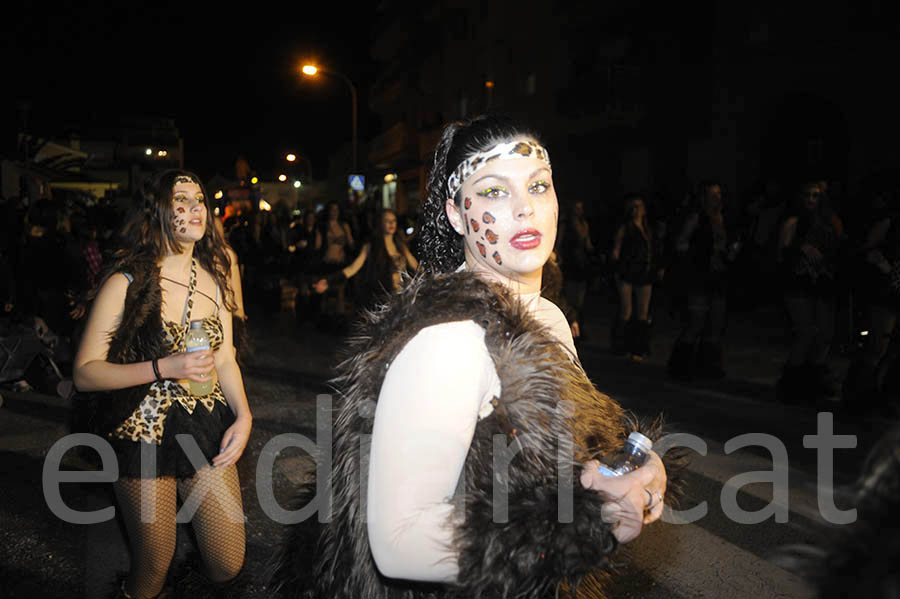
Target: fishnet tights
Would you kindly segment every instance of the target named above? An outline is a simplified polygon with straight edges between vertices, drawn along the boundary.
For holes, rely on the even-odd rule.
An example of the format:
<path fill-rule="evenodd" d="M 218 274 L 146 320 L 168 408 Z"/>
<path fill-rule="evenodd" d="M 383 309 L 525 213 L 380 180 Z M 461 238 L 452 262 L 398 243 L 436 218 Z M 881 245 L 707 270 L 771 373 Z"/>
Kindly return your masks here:
<path fill-rule="evenodd" d="M 191 478 L 177 481 L 172 477 L 153 479 L 123 478 L 114 483 L 114 489 L 130 542 L 132 555 L 130 572 L 125 587 L 126 592 L 136 599 L 146 599 L 154 597 L 161 591 L 175 550 L 176 536 L 176 508 L 179 495 L 183 504 L 177 515 L 179 522 L 191 521 L 208 577 L 215 582 L 227 581 L 237 575 L 244 561 L 245 547 L 244 519 L 237 469 L 233 465 L 226 468 L 204 467 Z"/>

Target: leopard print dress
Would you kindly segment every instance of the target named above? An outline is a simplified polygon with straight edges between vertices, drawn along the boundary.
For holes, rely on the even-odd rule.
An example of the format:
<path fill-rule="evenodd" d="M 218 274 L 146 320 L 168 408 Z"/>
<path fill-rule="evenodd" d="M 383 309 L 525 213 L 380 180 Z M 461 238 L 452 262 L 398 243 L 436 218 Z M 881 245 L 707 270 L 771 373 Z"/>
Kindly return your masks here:
<path fill-rule="evenodd" d="M 208 462 L 218 450 L 218 443 L 233 418 L 218 380 L 208 395 L 196 396 L 190 393 L 187 381 L 165 379 L 150 384 L 143 398 L 133 411 L 110 435 L 120 463 L 120 474 L 127 476 L 140 476 L 141 446 L 156 448 L 157 475 L 190 476 L 205 464 L 193 464 L 187 454 L 190 450 L 183 446 L 191 441 L 176 440 L 176 436 L 189 435 L 199 447 Z M 196 283 L 196 263 L 192 262 L 190 281 L 182 322 L 163 321 L 163 333 L 170 354 L 186 351 L 185 343 L 190 324 Z M 224 338 L 223 325 L 218 315 L 219 293 L 217 288 L 215 313 L 201 320 L 202 326 L 209 337 L 211 349 L 216 352 L 222 345 Z"/>

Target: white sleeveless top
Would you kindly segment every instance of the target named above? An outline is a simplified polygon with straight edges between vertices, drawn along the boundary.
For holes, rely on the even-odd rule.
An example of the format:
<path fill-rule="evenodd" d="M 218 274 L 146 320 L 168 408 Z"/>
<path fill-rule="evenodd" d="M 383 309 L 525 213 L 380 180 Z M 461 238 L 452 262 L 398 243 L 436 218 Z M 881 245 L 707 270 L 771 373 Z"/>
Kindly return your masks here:
<path fill-rule="evenodd" d="M 385 376 L 375 413 L 368 476 L 366 511 L 370 547 L 378 569 L 387 577 L 421 581 L 454 582 L 458 574 L 457 555 L 451 548 L 453 533 L 453 507 L 451 503 L 478 420 L 492 413 L 490 400 L 501 393 L 500 381 L 484 341 L 485 330 L 472 321 L 460 321 L 431 326 L 421 330 L 396 357 Z M 545 324 L 577 362 L 577 354 L 569 326 L 562 312 L 556 305 L 536 293 L 520 296 L 539 321 Z"/>

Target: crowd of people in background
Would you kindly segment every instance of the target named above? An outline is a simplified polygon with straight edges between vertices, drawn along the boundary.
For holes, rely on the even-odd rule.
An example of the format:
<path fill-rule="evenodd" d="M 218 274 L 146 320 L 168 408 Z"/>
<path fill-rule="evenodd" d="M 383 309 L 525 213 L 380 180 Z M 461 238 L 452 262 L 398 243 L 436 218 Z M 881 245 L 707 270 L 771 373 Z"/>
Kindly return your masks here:
<path fill-rule="evenodd" d="M 789 184 L 765 183 L 746 198 L 736 198 L 719 182 L 705 180 L 678 197 L 633 193 L 592 205 L 563 202 L 556 250 L 546 267 L 557 272 L 548 278 L 548 290 L 564 311 L 577 342 L 587 341 L 586 321 L 610 317 L 610 350 L 638 362 L 655 351 L 667 356 L 667 375 L 681 381 L 722 378 L 728 374 L 727 327 L 729 313 L 773 306 L 782 314 L 790 352 L 775 386 L 779 400 L 814 405 L 839 399 L 854 412 L 896 413 L 900 379 L 893 371 L 900 345 L 894 333 L 900 308 L 900 212 L 896 187 L 890 181 L 865 189 L 859 197 L 848 198 L 828 180 L 812 178 Z M 271 211 L 247 211 L 224 219 L 224 234 L 237 259 L 247 303 L 271 311 L 293 311 L 298 322 L 341 334 L 359 311 L 398 288 L 417 268 L 417 225 L 415 215 L 386 210 L 371 200 L 351 204 L 335 202 L 293 210 L 278 205 Z M 115 248 L 114 224 L 121 219 L 112 204 L 7 198 L 0 209 L 4 229 L 0 246 L 0 305 L 2 309 L 2 338 L 36 328 L 56 346 L 57 364 L 71 360 L 65 341 L 75 339 L 104 258 Z M 670 348 L 653 340 L 654 316 L 663 312 L 678 319 L 682 326 Z M 837 351 L 851 356 L 851 368 L 844 374 L 832 366 Z M 27 388 L 24 377 L 0 382 Z M 235 315 L 242 324 L 247 318 L 242 304 Z"/>

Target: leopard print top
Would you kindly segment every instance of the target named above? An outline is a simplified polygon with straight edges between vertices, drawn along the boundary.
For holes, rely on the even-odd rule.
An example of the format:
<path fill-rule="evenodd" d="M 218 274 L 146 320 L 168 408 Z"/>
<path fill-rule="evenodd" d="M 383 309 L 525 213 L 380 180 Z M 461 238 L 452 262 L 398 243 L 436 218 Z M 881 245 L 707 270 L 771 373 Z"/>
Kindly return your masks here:
<path fill-rule="evenodd" d="M 164 426 L 169 408 L 177 402 L 191 415 L 198 403 L 211 413 L 217 402 L 227 407 L 220 383 L 216 382 L 212 392 L 203 396 L 195 396 L 190 393 L 188 388 L 176 380 L 165 379 L 151 383 L 147 394 L 135 410 L 111 435 L 118 439 L 160 444 L 163 436 Z M 163 333 L 172 354 L 184 351 L 187 326 L 171 321 L 163 321 Z M 218 318 L 218 303 L 216 313 L 201 320 L 203 328 L 209 336 L 211 349 L 215 351 L 221 347 L 224 337 L 222 321 Z M 192 297 L 196 286 L 196 266 L 192 262 L 191 277 L 185 311 L 184 321 L 190 324 L 190 314 L 193 303 Z"/>

